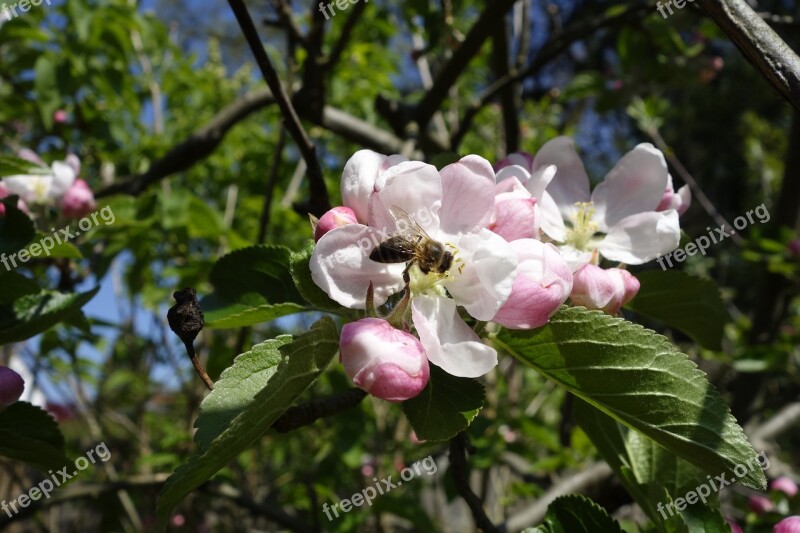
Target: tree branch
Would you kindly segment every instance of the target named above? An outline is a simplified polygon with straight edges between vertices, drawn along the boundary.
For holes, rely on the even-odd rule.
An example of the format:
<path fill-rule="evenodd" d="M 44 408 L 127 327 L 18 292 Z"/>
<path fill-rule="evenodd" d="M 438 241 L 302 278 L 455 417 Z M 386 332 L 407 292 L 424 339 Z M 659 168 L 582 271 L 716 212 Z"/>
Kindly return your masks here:
<path fill-rule="evenodd" d="M 426 93 L 414 110 L 413 119 L 419 126 L 423 130 L 448 95 L 451 89 L 470 62 L 480 51 L 483 44 L 490 36 L 498 21 L 503 19 L 507 11 L 512 7 L 516 0 L 495 0 L 486 6 L 479 18 L 470 30 L 462 44 L 456 50 L 451 58 L 443 68 L 437 77 L 432 88 Z"/>
<path fill-rule="evenodd" d="M 745 56 L 773 86 L 796 110 L 800 111 L 800 59 L 770 26 L 743 0 L 697 0 L 699 4 L 731 39 Z"/>
<path fill-rule="evenodd" d="M 356 406 L 366 397 L 367 393 L 361 389 L 354 388 L 340 395 L 311 401 L 303 404 L 291 407 L 274 422 L 272 427 L 280 433 L 286 433 L 304 426 L 309 425 L 322 418 L 333 416 L 343 411 L 348 410 Z"/>
<path fill-rule="evenodd" d="M 310 190 L 310 200 L 307 206 L 312 214 L 320 216 L 330 208 L 328 193 L 325 184 L 321 166 L 318 159 L 315 146 L 309 139 L 272 63 L 266 53 L 256 29 L 243 0 L 227 0 L 255 57 L 256 61 L 267 84 L 274 96 L 284 118 L 284 124 L 297 145 L 307 165 Z"/>
<path fill-rule="evenodd" d="M 471 512 L 477 527 L 486 532 L 500 532 L 501 530 L 495 526 L 485 513 L 481 500 L 472 490 L 469 483 L 469 472 L 466 454 L 467 452 L 467 438 L 466 434 L 462 432 L 451 439 L 449 448 L 450 470 L 454 483 L 459 494 L 466 502 Z"/>

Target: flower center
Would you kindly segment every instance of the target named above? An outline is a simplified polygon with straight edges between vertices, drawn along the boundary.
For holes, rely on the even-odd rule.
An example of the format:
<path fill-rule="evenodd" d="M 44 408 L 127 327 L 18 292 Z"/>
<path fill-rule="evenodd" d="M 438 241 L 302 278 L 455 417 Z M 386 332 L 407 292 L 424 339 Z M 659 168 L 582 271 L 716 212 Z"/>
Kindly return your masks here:
<path fill-rule="evenodd" d="M 592 202 L 576 202 L 576 211 L 573 216 L 571 221 L 567 222 L 572 224 L 567 230 L 565 243 L 570 245 L 579 250 L 584 250 L 589 249 L 589 244 L 593 236 L 599 231 L 599 225 L 594 222 L 595 211 Z"/>
<path fill-rule="evenodd" d="M 409 284 L 413 295 L 422 294 L 433 294 L 441 296 L 446 296 L 446 290 L 442 283 L 455 279 L 455 276 L 460 275 L 464 265 L 462 259 L 458 257 L 456 248 L 452 244 L 446 243 L 445 248 L 452 256 L 452 261 L 449 269 L 443 273 L 433 270 L 424 274 L 416 263 L 412 265 L 408 272 L 410 280 Z"/>

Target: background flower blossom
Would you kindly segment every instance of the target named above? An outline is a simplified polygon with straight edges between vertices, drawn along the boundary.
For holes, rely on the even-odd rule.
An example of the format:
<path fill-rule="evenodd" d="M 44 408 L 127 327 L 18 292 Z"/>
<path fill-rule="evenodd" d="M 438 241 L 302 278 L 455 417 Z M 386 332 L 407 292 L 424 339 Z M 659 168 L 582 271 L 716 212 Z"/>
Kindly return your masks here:
<path fill-rule="evenodd" d="M 611 315 L 616 315 L 621 307 L 634 298 L 640 287 L 639 281 L 628 271 L 616 268 L 604 269 L 591 264 L 582 265 L 574 274 L 572 291 L 570 298 L 574 305 L 580 305 L 592 309 L 597 309 Z"/>

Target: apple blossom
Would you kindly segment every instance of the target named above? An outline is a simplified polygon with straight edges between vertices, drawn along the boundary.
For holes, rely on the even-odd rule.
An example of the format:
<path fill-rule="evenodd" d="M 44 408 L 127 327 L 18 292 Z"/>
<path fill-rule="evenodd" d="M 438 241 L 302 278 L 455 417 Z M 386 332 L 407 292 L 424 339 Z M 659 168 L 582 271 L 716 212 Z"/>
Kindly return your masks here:
<path fill-rule="evenodd" d="M 798 490 L 797 484 L 790 478 L 784 476 L 773 480 L 770 486 L 772 490 L 780 491 L 787 495 L 790 498 L 794 497 L 797 494 Z"/>
<path fill-rule="evenodd" d="M 64 194 L 61 200 L 61 207 L 63 215 L 69 218 L 81 218 L 94 211 L 96 206 L 93 192 L 84 180 L 78 178 Z"/>
<path fill-rule="evenodd" d="M 456 311 L 460 305 L 476 320 L 487 321 L 494 317 L 511 292 L 517 265 L 516 252 L 506 240 L 488 229 L 495 212 L 495 174 L 489 162 L 477 156 L 467 156 L 437 172 L 436 167 L 417 161 L 406 161 L 398 157 L 387 157 L 363 149 L 356 153 L 346 165 L 341 185 L 345 206 L 353 210 L 359 223 L 346 225 L 333 229 L 320 238 L 310 260 L 312 279 L 334 300 L 348 308 L 365 309 L 368 286 L 372 283 L 375 304 L 382 305 L 390 296 L 404 289 L 405 263 L 381 263 L 369 259 L 370 252 L 382 241 L 401 228 L 390 208 L 403 210 L 435 241 L 441 243 L 454 258 L 451 268 L 445 272 L 423 273 L 416 264 L 408 271 L 412 296 L 412 319 L 430 361 L 452 375 L 463 377 L 477 377 L 486 373 L 497 364 L 497 351 L 483 343 Z"/>
<path fill-rule="evenodd" d="M 610 315 L 616 315 L 621 306 L 633 299 L 640 288 L 638 280 L 626 270 L 614 268 L 604 269 L 592 264 L 585 264 L 574 273 L 572 291 L 570 298 L 573 304 L 583 306 L 589 309 L 598 309 Z"/>
<path fill-rule="evenodd" d="M 800 516 L 796 515 L 785 518 L 775 525 L 773 529 L 773 533 L 800 533 Z"/>
<path fill-rule="evenodd" d="M 573 273 L 554 245 L 531 239 L 514 240 L 511 244 L 517 255 L 519 263 L 511 294 L 492 321 L 511 329 L 529 329 L 543 326 L 568 298 L 573 286 Z"/>
<path fill-rule="evenodd" d="M 680 231 L 678 213 L 675 209 L 657 210 L 668 190 L 669 176 L 663 154 L 649 143 L 640 144 L 626 154 L 591 193 L 588 176 L 571 139 L 567 137 L 558 137 L 546 143 L 535 156 L 529 168 L 524 168 L 532 175 L 527 187 L 540 202 L 542 213 L 541 226 L 544 233 L 558 244 L 563 254 L 574 270 L 593 260 L 595 251 L 607 259 L 630 264 L 642 264 L 673 250 L 679 245 Z M 550 182 L 541 171 L 553 165 L 558 169 Z M 512 159 L 510 155 L 506 162 L 516 161 L 515 167 L 529 160 L 522 155 Z M 545 189 L 540 195 L 531 189 L 541 188 L 544 183 Z"/>
<path fill-rule="evenodd" d="M 316 243 L 323 235 L 335 228 L 345 225 L 358 223 L 354 211 L 348 207 L 340 206 L 331 209 L 324 214 L 317 222 L 314 232 L 314 237 Z"/>
<path fill-rule="evenodd" d="M 43 167 L 42 174 L 26 174 L 3 176 L 2 180 L 10 193 L 19 195 L 21 199 L 30 204 L 52 204 L 59 200 L 75 181 L 81 168 L 78 158 L 72 154 L 64 161 L 57 161 L 52 164 L 48 171 L 42 163 L 40 158 L 30 150 L 24 149 L 19 152 L 19 156 Z"/>
<path fill-rule="evenodd" d="M 53 112 L 53 122 L 57 124 L 65 124 L 68 120 L 68 115 L 66 111 L 62 109 L 60 109 Z"/>
<path fill-rule="evenodd" d="M 429 379 L 429 367 L 424 348 L 418 339 L 409 333 L 392 327 L 386 320 L 375 318 L 366 318 L 344 325 L 340 340 L 340 359 L 348 376 L 354 384 L 376 397 L 393 402 L 403 401 L 416 396 L 425 388 Z"/>
<path fill-rule="evenodd" d="M 10 368 L 4 366 L 0 366 L 0 411 L 2 411 L 13 403 L 17 402 L 24 392 L 24 380 L 19 374 Z"/>

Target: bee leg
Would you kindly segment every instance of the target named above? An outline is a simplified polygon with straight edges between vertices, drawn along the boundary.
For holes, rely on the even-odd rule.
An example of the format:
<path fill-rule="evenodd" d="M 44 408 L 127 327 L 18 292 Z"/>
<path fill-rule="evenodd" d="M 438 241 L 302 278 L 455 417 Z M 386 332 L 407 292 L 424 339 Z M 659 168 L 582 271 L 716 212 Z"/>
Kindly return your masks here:
<path fill-rule="evenodd" d="M 413 263 L 409 262 L 403 272 L 403 279 L 407 286 L 410 282 L 410 278 L 409 271 Z"/>

